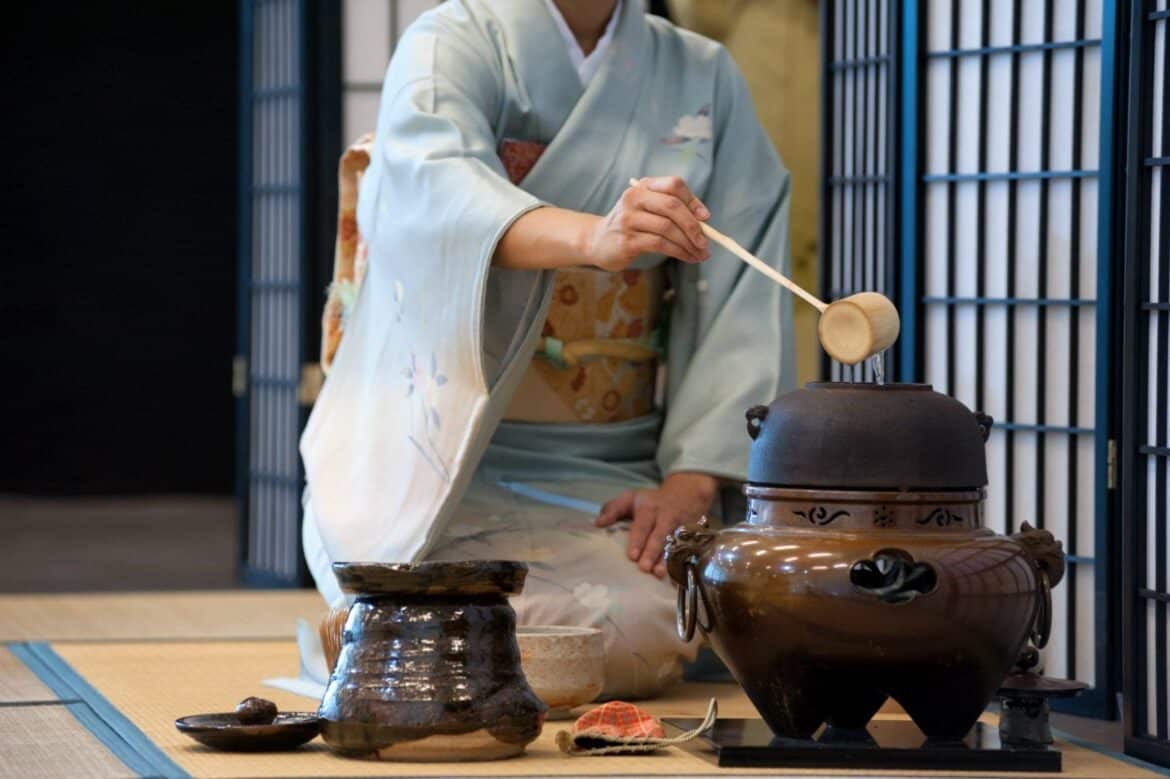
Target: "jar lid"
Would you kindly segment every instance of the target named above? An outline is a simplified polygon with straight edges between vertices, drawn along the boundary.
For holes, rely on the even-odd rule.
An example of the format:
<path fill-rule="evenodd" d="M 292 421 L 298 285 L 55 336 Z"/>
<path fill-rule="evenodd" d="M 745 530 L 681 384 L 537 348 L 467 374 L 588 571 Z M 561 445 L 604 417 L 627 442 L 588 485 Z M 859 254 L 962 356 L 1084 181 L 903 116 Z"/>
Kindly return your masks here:
<path fill-rule="evenodd" d="M 331 566 L 343 592 L 360 595 L 440 595 L 463 596 L 507 595 L 520 593 L 529 567 L 523 562 L 500 560 L 477 561 L 431 561 L 411 564 L 393 563 L 336 562 Z"/>
<path fill-rule="evenodd" d="M 854 490 L 975 490 L 987 484 L 984 442 L 990 428 L 991 418 L 975 414 L 959 401 L 935 391 L 928 384 L 887 384 L 818 382 L 779 397 L 768 407 L 756 407 L 747 412 L 749 434 L 753 436 L 748 469 L 748 481 L 756 485 Z"/>

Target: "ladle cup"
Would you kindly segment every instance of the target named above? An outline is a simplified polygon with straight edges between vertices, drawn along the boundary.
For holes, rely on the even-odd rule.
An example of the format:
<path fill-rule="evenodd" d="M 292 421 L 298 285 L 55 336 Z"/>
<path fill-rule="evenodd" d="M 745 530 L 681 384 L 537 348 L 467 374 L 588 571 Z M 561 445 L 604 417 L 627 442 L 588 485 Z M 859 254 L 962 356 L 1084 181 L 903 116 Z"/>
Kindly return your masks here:
<path fill-rule="evenodd" d="M 816 308 L 820 314 L 818 325 L 818 337 L 824 350 L 834 359 L 847 365 L 854 365 L 889 348 L 898 337 L 900 330 L 900 319 L 896 307 L 886 296 L 873 291 L 860 292 L 827 304 L 749 252 L 733 239 L 703 221 L 699 224 L 706 235 L 746 263 Z M 639 186 L 637 179 L 630 179 L 630 186 Z"/>

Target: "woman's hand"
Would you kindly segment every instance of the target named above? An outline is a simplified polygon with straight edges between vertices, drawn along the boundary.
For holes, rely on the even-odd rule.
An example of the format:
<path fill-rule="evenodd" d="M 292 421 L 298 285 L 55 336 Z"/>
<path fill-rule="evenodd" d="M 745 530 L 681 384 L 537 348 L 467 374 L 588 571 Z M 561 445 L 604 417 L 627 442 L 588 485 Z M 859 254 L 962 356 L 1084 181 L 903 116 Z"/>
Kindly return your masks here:
<path fill-rule="evenodd" d="M 605 504 L 595 523 L 598 527 L 605 527 L 622 520 L 632 520 L 629 532 L 628 555 L 642 570 L 662 578 L 667 573 L 663 553 L 666 539 L 677 527 L 697 519 L 707 512 L 715 496 L 718 483 L 714 477 L 702 473 L 680 472 L 668 475 L 659 488 L 627 491 Z"/>
<path fill-rule="evenodd" d="M 591 264 L 608 271 L 624 271 L 640 254 L 657 253 L 695 264 L 710 257 L 707 239 L 700 226 L 700 221 L 709 218 L 709 211 L 678 176 L 642 178 L 637 185 L 628 187 L 610 213 L 599 220 L 586 237 L 585 253 Z"/>

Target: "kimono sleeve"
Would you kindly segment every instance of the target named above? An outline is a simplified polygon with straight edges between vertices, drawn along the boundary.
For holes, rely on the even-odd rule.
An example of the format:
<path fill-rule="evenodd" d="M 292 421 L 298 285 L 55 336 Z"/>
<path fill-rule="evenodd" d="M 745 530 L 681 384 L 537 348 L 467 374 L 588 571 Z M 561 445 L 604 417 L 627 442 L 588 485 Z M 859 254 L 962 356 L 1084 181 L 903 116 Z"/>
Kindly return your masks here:
<path fill-rule="evenodd" d="M 462 254 L 465 261 L 487 270 L 500 237 L 520 215 L 544 203 L 509 181 L 498 154 L 493 122 L 500 116 L 506 96 L 504 66 L 498 46 L 474 20 L 453 14 L 428 14 L 411 27 L 400 42 L 384 82 L 370 173 L 365 177 L 358 217 L 363 233 L 373 245 L 387 231 L 406 232 L 412 246 L 427 247 L 442 255 Z"/>
<path fill-rule="evenodd" d="M 745 479 L 750 442 L 745 431 L 744 411 L 753 405 L 766 404 L 794 380 L 790 296 L 773 282 L 714 244 L 711 259 L 699 266 L 684 266 L 672 318 L 666 415 L 657 458 L 663 476 L 678 471 L 698 471 L 737 481 Z M 712 176 L 704 198 L 712 214 L 711 224 L 732 237 L 757 256 L 787 274 L 790 266 L 789 225 L 790 176 L 758 121 L 744 79 L 724 50 L 720 56 L 717 92 L 713 110 L 716 132 Z"/>
<path fill-rule="evenodd" d="M 411 561 L 419 558 L 457 506 L 480 459 L 494 418 L 489 396 L 516 358 L 508 348 L 520 323 L 532 318 L 540 274 L 516 272 L 505 278 L 491 263 L 498 241 L 516 219 L 542 201 L 508 182 L 496 150 L 495 125 L 507 94 L 501 50 L 464 4 L 445 4 L 421 17 L 402 39 L 386 74 L 371 160 L 359 193 L 358 220 L 370 250 L 366 275 L 329 375 L 300 440 L 310 504 L 327 560 Z M 508 298 L 492 292 L 502 286 L 511 292 Z"/>

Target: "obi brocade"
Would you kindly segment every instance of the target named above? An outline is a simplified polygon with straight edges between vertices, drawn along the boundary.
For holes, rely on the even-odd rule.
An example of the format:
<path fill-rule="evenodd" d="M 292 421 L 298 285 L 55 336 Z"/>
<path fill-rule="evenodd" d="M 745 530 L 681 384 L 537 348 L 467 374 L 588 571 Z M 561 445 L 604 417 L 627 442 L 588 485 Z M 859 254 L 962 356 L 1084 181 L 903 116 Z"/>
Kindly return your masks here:
<path fill-rule="evenodd" d="M 668 304 L 664 302 L 668 282 L 663 264 L 650 268 L 613 272 L 584 268 L 557 271 L 547 317 L 533 362 L 517 390 L 506 417 L 515 421 L 605 423 L 625 421 L 651 413 L 656 407 L 656 390 Z"/>

